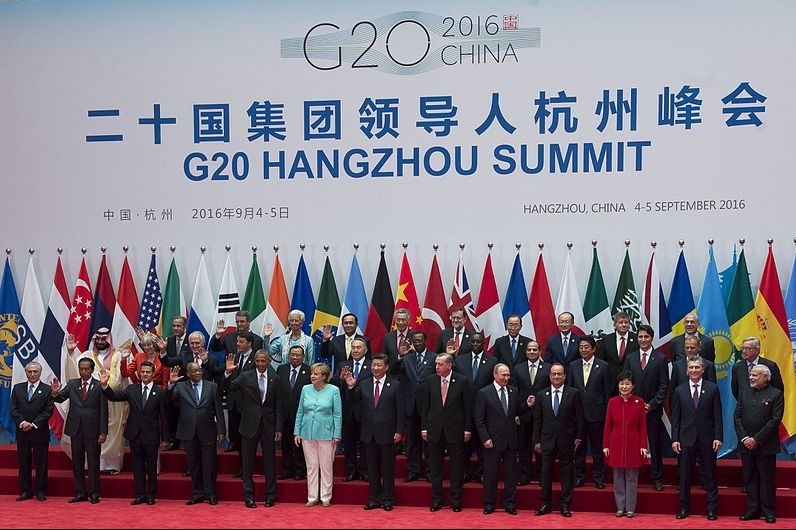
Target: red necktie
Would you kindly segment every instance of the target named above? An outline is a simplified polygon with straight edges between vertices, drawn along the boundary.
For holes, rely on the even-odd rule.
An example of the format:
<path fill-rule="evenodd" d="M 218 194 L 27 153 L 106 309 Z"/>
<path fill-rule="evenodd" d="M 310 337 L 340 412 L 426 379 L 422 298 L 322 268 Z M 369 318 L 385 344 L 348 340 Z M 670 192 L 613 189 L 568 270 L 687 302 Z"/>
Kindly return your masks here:
<path fill-rule="evenodd" d="M 377 407 L 378 405 L 379 400 L 380 396 L 380 386 L 379 388 L 380 381 L 376 379 L 375 383 L 374 398 L 374 407 Z"/>
<path fill-rule="evenodd" d="M 626 347 L 625 337 L 623 336 L 621 337 L 620 337 L 619 358 L 621 361 L 623 358 L 625 353 Z"/>
<path fill-rule="evenodd" d="M 84 381 L 82 388 L 82 397 L 84 401 L 86 400 L 87 396 L 88 386 L 88 382 Z"/>
<path fill-rule="evenodd" d="M 456 351 L 458 351 L 460 346 L 460 331 L 456 331 L 455 334 L 455 347 Z"/>
<path fill-rule="evenodd" d="M 640 366 L 641 364 L 641 369 L 644 370 L 646 366 L 647 362 L 647 358 L 646 360 L 647 353 L 646 352 L 642 352 L 641 361 Z"/>

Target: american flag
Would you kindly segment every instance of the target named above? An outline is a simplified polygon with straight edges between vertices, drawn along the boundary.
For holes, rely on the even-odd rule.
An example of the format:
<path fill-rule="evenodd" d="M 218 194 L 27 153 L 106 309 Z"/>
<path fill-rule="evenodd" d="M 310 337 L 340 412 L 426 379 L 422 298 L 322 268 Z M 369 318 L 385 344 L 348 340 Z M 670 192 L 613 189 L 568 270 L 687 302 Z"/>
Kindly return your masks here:
<path fill-rule="evenodd" d="M 156 330 L 158 325 L 162 303 L 162 296 L 156 268 L 156 257 L 153 253 L 151 260 L 148 274 L 137 322 L 137 326 L 148 332 Z"/>

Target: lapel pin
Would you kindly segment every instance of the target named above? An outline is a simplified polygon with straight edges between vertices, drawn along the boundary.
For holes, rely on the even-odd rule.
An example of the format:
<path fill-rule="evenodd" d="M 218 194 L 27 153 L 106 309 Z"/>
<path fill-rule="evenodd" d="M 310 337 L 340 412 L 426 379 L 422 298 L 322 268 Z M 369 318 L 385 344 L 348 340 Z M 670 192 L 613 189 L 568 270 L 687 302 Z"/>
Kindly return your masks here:
<path fill-rule="evenodd" d="M 456 380 L 452 378 L 451 381 L 451 383 L 455 383 Z"/>
<path fill-rule="evenodd" d="M 548 390 L 545 395 L 549 396 L 550 394 L 550 393 Z"/>
<path fill-rule="evenodd" d="M 390 382 L 387 382 L 385 386 L 389 386 L 388 387 L 390 386 Z"/>

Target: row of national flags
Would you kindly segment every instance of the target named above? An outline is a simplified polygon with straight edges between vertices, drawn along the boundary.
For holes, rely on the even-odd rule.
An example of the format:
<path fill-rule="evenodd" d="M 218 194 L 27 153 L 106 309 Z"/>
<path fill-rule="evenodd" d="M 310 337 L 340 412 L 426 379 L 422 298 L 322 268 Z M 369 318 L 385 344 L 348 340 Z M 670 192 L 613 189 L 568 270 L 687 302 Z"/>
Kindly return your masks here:
<path fill-rule="evenodd" d="M 298 308 L 306 315 L 302 331 L 316 342 L 317 361 L 333 364 L 333 360 L 320 358 L 320 346 L 325 326 L 342 335 L 342 315 L 352 313 L 358 317 L 358 332 L 368 337 L 373 351 L 381 351 L 385 334 L 394 328 L 393 312 L 401 307 L 410 313 L 410 328 L 427 332 L 429 349 L 434 347 L 441 331 L 450 326 L 450 311 L 456 307 L 464 308 L 467 326 L 484 334 L 486 351 L 492 350 L 495 339 L 506 333 L 505 322 L 513 313 L 522 319 L 522 334 L 536 338 L 544 349 L 547 338 L 557 333 L 556 315 L 564 311 L 572 312 L 578 332 L 597 335 L 613 331 L 612 315 L 621 310 L 629 314 L 633 331 L 643 322 L 655 328 L 654 346 L 667 353 L 670 339 L 684 331 L 683 322 L 688 313 L 697 312 L 703 333 L 713 338 L 716 346 L 716 369 L 725 415 L 725 454 L 735 449 L 732 415 L 735 403 L 730 390 L 730 374 L 744 338 L 755 335 L 761 339 L 761 353 L 779 365 L 788 397 L 780 436 L 791 453 L 796 450 L 796 377 L 793 364 L 796 341 L 796 257 L 786 295 L 783 299 L 773 253 L 769 249 L 757 295 L 753 295 L 744 250 L 733 253 L 731 266 L 719 272 L 711 246 L 701 292 L 696 305 L 684 253 L 681 249 L 666 301 L 653 247 L 643 282 L 637 290 L 628 250 L 625 254 L 613 301 L 609 302 L 598 254 L 594 247 L 585 295 L 581 298 L 570 252 L 567 256 L 554 305 L 543 255 L 540 251 L 528 292 L 519 250 L 515 256 L 504 296 L 499 295 L 490 253 L 485 260 L 477 302 L 471 293 L 462 253 L 456 263 L 450 294 L 446 296 L 437 256 L 433 256 L 422 306 L 406 250 L 403 254 L 397 284 L 391 282 L 382 249 L 373 288 L 368 300 L 356 252 L 352 257 L 342 302 L 328 254 L 316 298 L 303 254 L 299 259 L 292 294 L 289 298 L 280 258 L 276 254 L 267 297 L 255 252 L 244 291 L 240 296 L 229 251 L 217 294 L 214 298 L 204 253 L 200 257 L 190 304 L 186 306 L 176 259 L 172 257 L 163 289 L 158 277 L 156 256 L 153 252 L 140 299 L 125 254 L 117 289 L 113 288 L 104 252 L 93 291 L 84 256 L 70 297 L 59 255 L 48 302 L 45 307 L 31 254 L 21 304 L 7 257 L 0 287 L 0 374 L 13 384 L 25 380 L 24 367 L 34 359 L 43 365 L 42 381 L 75 377 L 66 361 L 65 336 L 71 333 L 81 351 L 89 347 L 91 335 L 100 327 L 109 327 L 115 347 L 138 350 L 137 328 L 170 336 L 171 323 L 175 316 L 187 317 L 187 332 L 200 331 L 209 338 L 224 322 L 224 333 L 235 330 L 235 312 L 243 308 L 252 314 L 252 330 L 260 335 L 266 323 L 273 327 L 273 338 L 288 330 L 288 312 Z M 9 414 L 10 384 L 0 390 L 0 422 L 13 440 L 14 430 Z M 59 405 L 49 424 L 60 439 L 65 409 Z"/>

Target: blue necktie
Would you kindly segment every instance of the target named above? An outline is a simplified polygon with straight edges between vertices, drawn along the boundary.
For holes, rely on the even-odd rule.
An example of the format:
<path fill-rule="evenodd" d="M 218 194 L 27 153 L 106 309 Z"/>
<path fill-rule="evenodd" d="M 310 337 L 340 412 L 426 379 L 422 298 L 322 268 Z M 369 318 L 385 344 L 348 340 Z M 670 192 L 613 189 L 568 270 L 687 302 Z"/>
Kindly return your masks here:
<path fill-rule="evenodd" d="M 516 338 L 515 338 L 511 340 L 512 361 L 516 359 Z"/>
<path fill-rule="evenodd" d="M 199 383 L 193 383 L 194 393 L 195 402 L 198 407 L 200 402 Z"/>
<path fill-rule="evenodd" d="M 418 353 L 417 356 L 416 361 L 417 359 L 417 370 L 419 373 L 422 369 L 423 362 L 423 358 L 422 354 Z"/>
<path fill-rule="evenodd" d="M 34 389 L 34 385 L 30 384 L 28 390 L 28 401 L 31 401 L 33 395 Z"/>
<path fill-rule="evenodd" d="M 478 360 L 477 356 L 473 355 L 472 374 L 472 380 L 475 381 L 476 376 L 478 368 Z"/>
<path fill-rule="evenodd" d="M 359 361 L 357 361 L 354 366 L 354 370 L 353 374 L 355 379 L 358 378 L 359 370 Z"/>
<path fill-rule="evenodd" d="M 559 408 L 560 401 L 559 400 L 559 390 L 555 390 L 557 391 L 554 391 L 553 410 L 555 416 L 557 416 Z"/>

